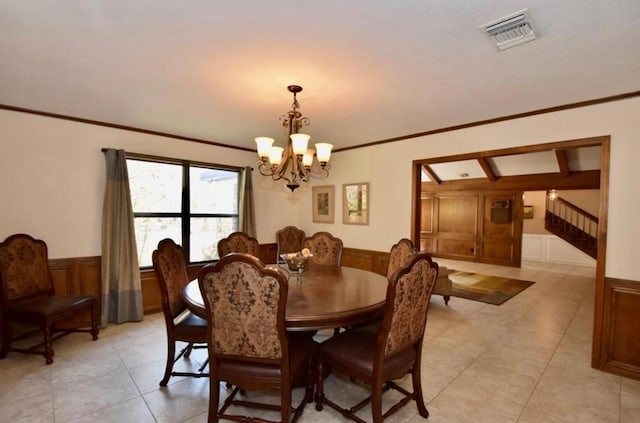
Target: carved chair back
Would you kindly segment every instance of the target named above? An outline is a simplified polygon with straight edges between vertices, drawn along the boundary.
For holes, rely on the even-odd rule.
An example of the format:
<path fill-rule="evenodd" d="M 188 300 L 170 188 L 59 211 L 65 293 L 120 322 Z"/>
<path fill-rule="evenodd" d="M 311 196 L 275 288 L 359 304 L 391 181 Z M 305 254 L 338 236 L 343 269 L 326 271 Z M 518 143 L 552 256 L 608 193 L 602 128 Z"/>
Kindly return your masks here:
<path fill-rule="evenodd" d="M 160 288 L 163 310 L 165 314 L 171 321 L 178 315 L 185 310 L 186 306 L 183 299 L 182 293 L 186 285 L 189 281 L 184 253 L 180 245 L 178 245 L 171 239 L 167 238 L 160 241 L 157 248 L 152 255 L 152 260 L 154 269 Z"/>
<path fill-rule="evenodd" d="M 210 355 L 214 354 L 223 358 L 231 358 L 239 360 L 262 360 L 268 362 L 279 362 L 287 357 L 288 351 L 285 328 L 285 310 L 288 292 L 287 277 L 280 271 L 266 268 L 258 258 L 247 254 L 235 253 L 224 256 L 217 264 L 204 266 L 199 275 L 199 283 L 208 317 L 213 323 L 210 328 Z"/>
<path fill-rule="evenodd" d="M 282 254 L 298 252 L 302 250 L 305 237 L 305 232 L 302 230 L 294 226 L 286 226 L 276 232 L 277 253 L 278 257 Z"/>
<path fill-rule="evenodd" d="M 244 253 L 259 257 L 259 245 L 258 240 L 250 236 L 243 232 L 234 232 L 227 237 L 220 240 L 217 245 L 218 256 L 221 258 L 230 253 Z"/>
<path fill-rule="evenodd" d="M 55 295 L 53 281 L 48 264 L 48 252 L 46 243 L 41 240 L 37 240 L 26 234 L 16 234 L 7 238 L 4 242 L 0 243 L 0 282 L 2 286 L 2 295 L 3 303 L 44 295 Z"/>
<path fill-rule="evenodd" d="M 313 255 L 310 260 L 310 263 L 324 265 L 333 265 L 340 266 L 343 247 L 343 243 L 341 239 L 335 237 L 331 234 L 327 232 L 318 232 L 309 237 L 306 238 L 303 244 L 303 247 L 308 248 Z"/>
<path fill-rule="evenodd" d="M 415 350 L 419 354 L 425 329 L 429 302 L 438 273 L 438 266 L 427 253 L 417 253 L 402 267 L 392 275 L 388 287 L 383 322 L 378 341 L 378 352 L 380 361 L 402 349 L 413 346 Z"/>
<path fill-rule="evenodd" d="M 409 258 L 417 252 L 411 240 L 404 238 L 397 243 L 393 245 L 390 251 L 389 258 L 388 268 L 387 273 L 387 278 L 391 278 L 394 272 L 401 267 L 407 262 Z"/>

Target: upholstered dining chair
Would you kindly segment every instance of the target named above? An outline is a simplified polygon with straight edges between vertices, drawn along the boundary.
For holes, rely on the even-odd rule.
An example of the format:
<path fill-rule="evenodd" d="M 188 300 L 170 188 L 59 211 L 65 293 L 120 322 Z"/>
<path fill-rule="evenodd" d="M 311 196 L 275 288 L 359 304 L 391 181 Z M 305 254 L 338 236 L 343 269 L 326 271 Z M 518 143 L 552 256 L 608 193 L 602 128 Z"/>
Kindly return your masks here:
<path fill-rule="evenodd" d="M 253 421 L 248 417 L 225 414 L 228 408 L 234 405 L 280 410 L 282 422 L 290 422 L 290 412 L 294 412 L 291 421 L 296 421 L 300 416 L 307 402 L 312 402 L 313 386 L 312 365 L 317 344 L 308 336 L 289 336 L 285 329 L 285 310 L 288 294 L 287 276 L 280 270 L 266 268 L 258 258 L 247 254 L 233 253 L 223 257 L 215 264 L 206 265 L 199 273 L 199 284 L 207 313 L 210 368 L 210 379 L 209 422 L 216 422 L 220 419 L 231 419 L 239 421 Z M 235 399 L 239 390 L 274 389 L 280 389 L 280 406 Z M 291 392 L 294 385 L 306 386 L 305 394 L 301 402 L 295 409 L 291 408 Z M 220 379 L 236 386 L 219 409 L 219 393 Z"/>
<path fill-rule="evenodd" d="M 16 234 L 10 236 L 0 244 L 0 284 L 1 294 L 0 313 L 2 337 L 2 347 L 0 351 L 0 358 L 5 358 L 9 351 L 44 355 L 47 365 L 53 362 L 54 351 L 52 347 L 52 340 L 70 332 L 90 332 L 93 340 L 97 340 L 99 332 L 97 318 L 97 298 L 86 295 L 56 295 L 52 276 L 48 264 L 48 250 L 45 242 L 34 238 L 26 234 Z M 11 346 L 14 342 L 28 337 L 40 331 L 44 331 L 44 342 L 29 348 L 19 348 Z M 13 338 L 12 330 L 13 324 L 22 324 L 36 328 Z M 90 321 L 90 329 L 74 327 L 74 319 L 84 317 L 84 322 Z M 39 349 L 42 345 L 44 349 Z"/>
<path fill-rule="evenodd" d="M 259 241 L 243 232 L 235 232 L 218 241 L 217 248 L 219 257 L 221 258 L 230 253 L 244 253 L 259 257 Z"/>
<path fill-rule="evenodd" d="M 294 226 L 286 226 L 276 232 L 277 256 L 279 259 L 280 254 L 293 253 L 298 252 L 302 250 L 305 237 L 305 232 L 302 230 Z"/>
<path fill-rule="evenodd" d="M 310 263 L 324 265 L 333 265 L 340 266 L 342 254 L 343 246 L 342 240 L 327 232 L 317 232 L 310 237 L 305 238 L 303 245 L 304 248 L 308 248 L 313 255 L 310 260 Z"/>
<path fill-rule="evenodd" d="M 159 284 L 167 337 L 167 356 L 164 376 L 158 385 L 166 386 L 171 376 L 205 377 L 209 375 L 203 372 L 207 362 L 200 367 L 197 372 L 173 372 L 173 365 L 182 357 L 189 358 L 193 348 L 207 348 L 206 320 L 191 313 L 187 308 L 182 298 L 182 292 L 185 286 L 189 281 L 183 249 L 171 239 L 167 238 L 160 241 L 156 249 L 152 254 L 153 267 Z M 188 343 L 176 357 L 175 353 L 177 341 Z"/>
<path fill-rule="evenodd" d="M 411 256 L 417 252 L 411 240 L 403 238 L 390 249 L 389 261 L 387 273 L 387 277 L 390 278 L 395 270 L 402 266 Z M 439 266 L 438 275 L 432 294 L 444 296 L 443 297 L 446 306 L 448 305 L 452 292 L 452 282 L 448 276 L 451 272 L 450 270 L 445 267 Z"/>
<path fill-rule="evenodd" d="M 401 267 L 407 262 L 409 258 L 417 252 L 411 240 L 404 238 L 393 245 L 390 250 L 388 267 L 387 272 L 387 278 L 390 278 L 397 269 Z"/>
<path fill-rule="evenodd" d="M 323 375 L 329 369 L 345 375 L 354 380 L 361 380 L 370 386 L 371 395 L 349 409 L 344 408 L 324 396 L 323 377 L 318 377 L 318 384 L 316 396 L 316 409 L 320 411 L 325 404 L 339 411 L 346 417 L 359 422 L 364 421 L 354 414 L 370 402 L 374 423 L 379 423 L 411 400 L 415 400 L 420 415 L 426 419 L 429 415 L 424 402 L 421 385 L 421 362 L 422 346 L 429 302 L 438 271 L 438 267 L 426 253 L 417 253 L 403 266 L 394 272 L 389 280 L 382 326 L 362 327 L 343 332 L 330 338 L 320 345 L 320 350 L 318 375 Z M 382 414 L 382 393 L 392 388 L 402 393 L 403 398 Z M 411 373 L 413 393 L 408 391 L 392 382 L 405 376 L 409 372 Z"/>

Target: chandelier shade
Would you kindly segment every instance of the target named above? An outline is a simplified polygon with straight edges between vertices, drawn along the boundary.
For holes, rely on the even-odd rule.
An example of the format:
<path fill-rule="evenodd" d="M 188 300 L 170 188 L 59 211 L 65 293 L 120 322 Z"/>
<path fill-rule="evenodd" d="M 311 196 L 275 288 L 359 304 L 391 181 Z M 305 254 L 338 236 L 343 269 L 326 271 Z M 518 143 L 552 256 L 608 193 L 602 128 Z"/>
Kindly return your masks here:
<path fill-rule="evenodd" d="M 301 182 L 308 182 L 311 177 L 318 178 L 324 178 L 328 176 L 330 167 L 329 162 L 333 145 L 328 143 L 315 143 L 315 150 L 308 148 L 310 135 L 299 132 L 302 127 L 309 125 L 310 120 L 298 111 L 300 105 L 295 95 L 302 91 L 302 87 L 297 85 L 291 85 L 286 88 L 293 94 L 292 109 L 280 118 L 282 124 L 288 131 L 288 138 L 286 148 L 273 145 L 276 140 L 268 137 L 256 137 L 255 141 L 259 158 L 258 169 L 262 175 L 271 177 L 274 181 L 281 180 L 286 181 L 286 185 L 292 192 L 299 187 Z"/>

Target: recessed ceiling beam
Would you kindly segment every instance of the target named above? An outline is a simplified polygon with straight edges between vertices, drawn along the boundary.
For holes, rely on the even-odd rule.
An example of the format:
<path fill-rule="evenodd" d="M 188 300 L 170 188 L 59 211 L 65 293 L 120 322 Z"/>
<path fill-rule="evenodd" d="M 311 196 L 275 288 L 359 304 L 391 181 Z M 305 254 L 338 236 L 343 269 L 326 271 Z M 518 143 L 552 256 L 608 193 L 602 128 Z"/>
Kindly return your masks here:
<path fill-rule="evenodd" d="M 442 182 L 440 178 L 437 175 L 431 168 L 429 165 L 423 165 L 422 167 L 423 169 L 427 174 L 431 180 L 431 182 L 437 184 L 441 184 Z"/>
<path fill-rule="evenodd" d="M 479 178 L 451 181 L 443 181 L 438 184 L 428 183 L 422 183 L 422 192 L 463 191 L 498 191 L 502 190 L 517 191 L 532 191 L 545 190 L 551 187 L 558 189 L 598 189 L 600 186 L 600 170 L 572 172 L 570 176 L 565 176 L 560 173 L 508 176 L 499 177 L 495 182 L 490 182 L 483 178 Z"/>
<path fill-rule="evenodd" d="M 608 139 L 608 136 L 599 136 L 597 137 L 578 139 L 569 141 L 555 142 L 543 144 L 515 147 L 496 150 L 492 150 L 470 153 L 453 155 L 414 161 L 415 163 L 426 164 L 444 163 L 457 161 L 470 160 L 475 160 L 479 158 L 490 158 L 548 151 L 552 151 L 558 148 L 566 149 L 584 147 L 598 146 L 602 144 L 604 140 Z"/>
<path fill-rule="evenodd" d="M 488 161 L 488 159 L 484 157 L 481 157 L 477 159 L 477 160 L 487 177 L 491 182 L 496 182 L 497 178 L 492 169 Z"/>
<path fill-rule="evenodd" d="M 555 152 L 556 157 L 557 161 L 560 171 L 561 174 L 565 176 L 569 176 L 570 174 L 567 157 L 566 150 L 562 149 L 556 149 Z"/>

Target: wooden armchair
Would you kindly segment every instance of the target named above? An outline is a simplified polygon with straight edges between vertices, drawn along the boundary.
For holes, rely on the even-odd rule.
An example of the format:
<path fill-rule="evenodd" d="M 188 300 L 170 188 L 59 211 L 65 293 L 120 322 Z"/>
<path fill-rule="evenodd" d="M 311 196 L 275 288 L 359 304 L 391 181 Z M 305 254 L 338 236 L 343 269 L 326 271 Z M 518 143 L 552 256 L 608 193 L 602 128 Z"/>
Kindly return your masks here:
<path fill-rule="evenodd" d="M 48 266 L 48 251 L 45 241 L 37 240 L 26 234 L 14 234 L 0 244 L 0 267 L 2 347 L 0 351 L 0 358 L 5 358 L 9 351 L 44 355 L 47 364 L 52 364 L 54 352 L 51 341 L 70 332 L 88 332 L 92 334 L 92 339 L 97 341 L 99 332 L 97 318 L 97 299 L 92 296 L 56 295 L 50 270 Z M 13 342 L 31 336 L 39 331 L 44 331 L 44 342 L 29 348 L 20 348 L 12 347 Z M 90 329 L 82 329 L 68 326 L 72 320 L 83 315 L 90 318 L 91 324 Z M 13 338 L 12 323 L 25 324 L 37 328 Z"/>
<path fill-rule="evenodd" d="M 304 248 L 308 248 L 313 255 L 310 260 L 310 263 L 315 264 L 340 266 L 343 247 L 343 243 L 341 239 L 335 237 L 331 234 L 327 232 L 318 232 L 309 237 L 305 238 L 303 245 Z"/>
<path fill-rule="evenodd" d="M 218 241 L 217 248 L 219 259 L 230 253 L 244 253 L 259 257 L 259 243 L 257 239 L 249 236 L 243 232 L 234 232 L 227 237 Z"/>
<path fill-rule="evenodd" d="M 215 264 L 206 265 L 199 273 L 199 284 L 207 312 L 210 368 L 210 379 L 209 422 L 217 422 L 219 418 L 240 421 L 268 421 L 260 419 L 252 420 L 248 417 L 226 414 L 226 410 L 231 406 L 254 407 L 280 411 L 282 422 L 290 422 L 290 412 L 294 412 L 292 421 L 296 421 L 300 416 L 307 402 L 312 402 L 313 385 L 312 366 L 316 345 L 310 336 L 289 336 L 285 329 L 285 310 L 288 294 L 287 276 L 283 272 L 266 268 L 260 260 L 250 255 L 234 253 L 224 256 Z M 280 389 L 280 406 L 234 399 L 239 391 L 271 389 Z M 301 384 L 307 388 L 300 404 L 294 410 L 291 406 L 291 387 Z M 219 410 L 219 388 L 221 379 L 235 386 Z"/>
<path fill-rule="evenodd" d="M 429 415 L 423 400 L 421 381 L 421 362 L 422 346 L 429 302 L 438 271 L 438 267 L 426 253 L 417 253 L 407 263 L 393 274 L 388 286 L 383 321 L 381 326 L 363 327 L 346 331 L 332 337 L 320 345 L 320 351 L 318 375 L 326 374 L 326 370 L 333 370 L 343 374 L 354 380 L 361 380 L 370 386 L 371 395 L 349 409 L 342 407 L 324 396 L 323 376 L 318 376 L 318 385 L 316 397 L 316 408 L 319 412 L 325 404 L 339 411 L 343 416 L 359 422 L 364 422 L 354 414 L 364 406 L 370 403 L 374 423 L 379 423 L 411 400 L 415 400 L 420 415 L 426 419 Z M 391 388 L 399 391 L 404 397 L 383 414 L 382 409 L 382 393 Z M 413 392 L 408 391 L 392 382 L 405 376 L 408 372 L 411 373 Z"/>

